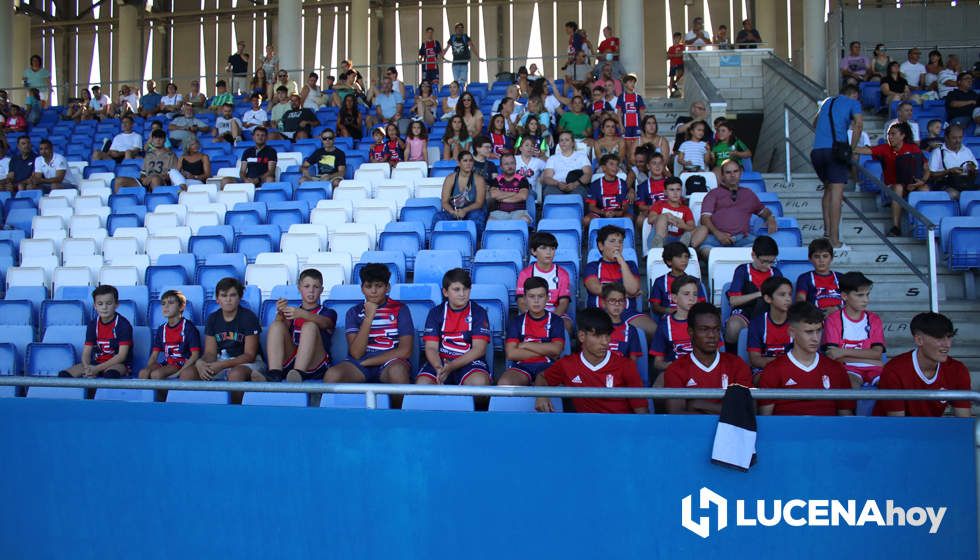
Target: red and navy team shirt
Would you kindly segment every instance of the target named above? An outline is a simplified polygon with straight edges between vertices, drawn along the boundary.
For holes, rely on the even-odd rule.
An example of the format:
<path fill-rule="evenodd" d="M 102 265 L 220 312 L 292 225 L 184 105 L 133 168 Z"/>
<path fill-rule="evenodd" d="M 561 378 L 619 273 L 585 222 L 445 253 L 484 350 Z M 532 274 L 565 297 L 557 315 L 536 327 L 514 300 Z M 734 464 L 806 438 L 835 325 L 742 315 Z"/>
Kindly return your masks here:
<path fill-rule="evenodd" d="M 517 343 L 526 342 L 539 343 L 564 342 L 565 338 L 564 323 L 560 317 L 549 311 L 545 311 L 541 317 L 537 318 L 533 317 L 530 312 L 522 314 L 510 320 L 507 330 L 506 343 Z M 541 356 L 521 361 L 516 363 L 539 363 L 550 364 L 553 360 L 545 356 Z"/>
<path fill-rule="evenodd" d="M 590 184 L 586 198 L 586 202 L 593 204 L 600 210 L 610 209 L 621 210 L 627 208 L 628 204 L 628 189 L 626 181 L 618 177 L 611 181 L 602 176 Z"/>
<path fill-rule="evenodd" d="M 337 314 L 335 310 L 327 308 L 322 305 L 319 305 L 312 309 L 302 308 L 306 311 L 312 314 L 330 318 L 336 326 Z M 293 344 L 298 347 L 302 327 L 306 320 L 301 318 L 295 318 L 290 323 L 290 331 L 292 336 Z M 333 333 L 333 328 L 326 330 L 320 328 L 321 341 L 328 360 L 331 343 L 331 337 Z"/>
<path fill-rule="evenodd" d="M 614 324 L 613 331 L 610 337 L 609 351 L 624 357 L 634 359 L 642 356 L 638 331 L 626 319 Z"/>
<path fill-rule="evenodd" d="M 431 41 L 424 41 L 421 45 L 419 51 L 419 56 L 424 58 L 424 70 L 438 70 L 438 59 L 441 52 L 441 44 L 437 41 L 433 40 Z"/>
<path fill-rule="evenodd" d="M 694 351 L 688 330 L 688 321 L 677 319 L 672 315 L 666 315 L 661 318 L 650 348 L 649 354 L 655 357 L 659 356 L 668 362 L 673 362 L 678 358 L 689 354 Z"/>
<path fill-rule="evenodd" d="M 665 187 L 666 177 L 655 179 L 651 177 L 646 181 L 639 182 L 637 186 L 637 197 L 636 202 L 639 207 L 644 208 L 652 207 L 657 202 L 666 200 Z"/>
<path fill-rule="evenodd" d="M 583 273 L 583 281 L 592 278 L 596 278 L 600 282 L 600 286 L 613 282 L 622 282 L 623 277 L 620 265 L 614 261 L 607 261 L 601 258 L 599 260 L 590 262 L 586 266 Z M 602 307 L 602 300 L 601 296 L 595 295 L 589 295 L 587 302 L 588 307 Z M 639 275 L 637 265 L 631 261 L 626 261 L 631 272 L 635 275 Z M 635 303 L 634 298 L 627 297 L 626 309 L 631 310 L 635 308 Z"/>
<path fill-rule="evenodd" d="M 613 106 L 604 99 L 598 100 L 592 100 L 587 109 L 588 114 L 592 115 L 596 114 L 600 114 L 604 112 L 610 112 L 614 111 Z"/>
<path fill-rule="evenodd" d="M 440 305 L 430 310 L 428 315 L 423 333 L 423 342 L 439 342 L 439 357 L 444 360 L 452 360 L 464 354 L 472 348 L 473 340 L 479 339 L 489 342 L 491 337 L 488 316 L 486 310 L 475 302 L 470 302 L 462 309 L 456 310 L 451 307 L 446 300 Z"/>
<path fill-rule="evenodd" d="M 365 355 L 367 357 L 392 350 L 396 348 L 400 337 L 414 335 L 414 324 L 408 307 L 397 301 L 388 298 L 382 305 L 377 308 L 371 323 Z M 362 302 L 349 309 L 346 314 L 346 334 L 358 334 L 365 319 L 364 303 Z"/>
<path fill-rule="evenodd" d="M 397 163 L 402 161 L 403 149 L 399 145 L 399 140 L 396 139 L 392 140 L 387 140 L 385 143 L 385 149 L 389 155 L 388 159 L 389 163 Z"/>
<path fill-rule="evenodd" d="M 680 277 L 675 277 L 670 272 L 655 279 L 651 288 L 649 302 L 655 304 L 671 309 L 675 309 L 677 307 L 672 298 L 671 291 L 674 280 Z M 706 291 L 699 279 L 697 287 L 698 297 L 697 302 L 706 302 Z"/>
<path fill-rule="evenodd" d="M 623 126 L 629 128 L 637 128 L 640 124 L 640 118 L 639 111 L 645 109 L 645 104 L 642 97 L 635 93 L 628 93 L 624 91 L 618 98 L 617 106 L 622 114 L 622 118 Z"/>
<path fill-rule="evenodd" d="M 196 326 L 186 318 L 182 318 L 178 324 L 172 326 L 166 322 L 157 327 L 154 333 L 152 351 L 160 353 L 162 359 L 160 363 L 170 365 L 178 368 L 183 367 L 193 352 L 200 352 L 202 347 L 199 332 Z"/>
<path fill-rule="evenodd" d="M 764 358 L 778 357 L 788 352 L 792 344 L 792 338 L 790 334 L 788 321 L 778 324 L 773 321 L 769 312 L 755 316 L 751 321 L 748 328 L 747 348 L 748 352 L 757 352 Z"/>
<path fill-rule="evenodd" d="M 492 152 L 498 157 L 503 155 L 506 153 L 513 153 L 513 146 L 511 138 L 504 134 L 494 133 L 490 133 L 489 135 L 492 145 Z"/>
<path fill-rule="evenodd" d="M 126 318 L 117 313 L 114 318 L 105 324 L 97 317 L 88 324 L 86 335 L 85 346 L 92 347 L 92 361 L 97 364 L 102 364 L 116 356 L 119 352 L 121 346 L 133 346 L 133 331 L 132 326 Z M 125 365 L 131 368 L 133 356 L 131 350 L 126 359 Z"/>
<path fill-rule="evenodd" d="M 527 179 L 520 175 L 515 175 L 509 178 L 499 174 L 496 179 L 496 185 L 500 190 L 511 194 L 518 193 L 522 190 L 531 188 Z M 522 210 L 526 208 L 526 202 L 497 202 L 497 210 L 511 212 L 518 210 Z"/>
<path fill-rule="evenodd" d="M 374 163 L 381 162 L 388 162 L 391 156 L 387 142 L 383 142 L 379 144 L 372 144 L 369 151 L 369 161 Z"/>
<path fill-rule="evenodd" d="M 759 271 L 753 267 L 752 263 L 746 263 L 736 267 L 727 295 L 729 297 L 753 294 L 760 291 L 764 281 L 773 277 L 783 277 L 778 268 L 773 265 L 768 272 Z M 738 312 L 751 316 L 754 316 L 753 312 L 758 304 L 758 301 L 752 301 L 733 309 L 733 313 Z"/>
<path fill-rule="evenodd" d="M 810 271 L 799 276 L 796 285 L 796 293 L 805 297 L 807 302 L 814 304 L 820 309 L 835 308 L 840 307 L 843 303 L 839 288 L 839 279 L 837 273 L 832 271 L 828 274 L 824 275 L 819 274 L 814 271 Z"/>

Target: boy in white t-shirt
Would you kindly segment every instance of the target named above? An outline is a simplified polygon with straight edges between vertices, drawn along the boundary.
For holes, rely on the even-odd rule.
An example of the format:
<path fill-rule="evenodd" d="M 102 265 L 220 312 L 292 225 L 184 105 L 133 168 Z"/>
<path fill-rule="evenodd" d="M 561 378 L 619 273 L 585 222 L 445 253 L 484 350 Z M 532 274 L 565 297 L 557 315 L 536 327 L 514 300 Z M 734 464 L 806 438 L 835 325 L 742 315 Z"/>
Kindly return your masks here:
<path fill-rule="evenodd" d="M 262 94 L 255 93 L 250 96 L 251 108 L 244 113 L 242 120 L 243 128 L 250 129 L 259 126 L 266 126 L 269 121 L 269 116 L 265 109 L 261 108 L 262 98 Z"/>

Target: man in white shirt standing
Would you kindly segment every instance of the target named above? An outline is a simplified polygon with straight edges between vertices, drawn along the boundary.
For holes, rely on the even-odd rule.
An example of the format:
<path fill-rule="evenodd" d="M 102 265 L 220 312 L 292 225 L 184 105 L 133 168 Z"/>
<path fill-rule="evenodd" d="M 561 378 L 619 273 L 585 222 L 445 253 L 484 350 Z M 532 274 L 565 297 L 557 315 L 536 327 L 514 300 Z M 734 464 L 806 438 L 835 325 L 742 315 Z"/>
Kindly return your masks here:
<path fill-rule="evenodd" d="M 908 82 L 910 87 L 914 89 L 920 89 L 925 87 L 925 76 L 927 72 L 925 67 L 920 61 L 921 51 L 917 48 L 913 48 L 908 51 L 908 59 L 900 65 L 900 72 Z"/>
<path fill-rule="evenodd" d="M 130 116 L 124 116 L 121 121 L 122 131 L 114 137 L 107 151 L 102 151 L 98 150 L 94 151 L 92 156 L 93 160 L 106 160 L 111 159 L 119 163 L 125 159 L 131 159 L 139 157 L 142 153 L 143 145 L 142 135 L 133 131 L 133 118 Z"/>
<path fill-rule="evenodd" d="M 261 108 L 262 99 L 262 95 L 258 93 L 253 93 L 250 98 L 251 108 L 244 113 L 242 120 L 243 128 L 251 129 L 257 126 L 266 126 L 269 121 L 269 116 L 265 109 Z"/>
<path fill-rule="evenodd" d="M 970 190 L 976 178 L 978 165 L 975 157 L 971 150 L 963 145 L 964 129 L 958 125 L 950 125 L 945 132 L 945 140 L 944 144 L 932 152 L 929 162 L 930 182 L 935 185 L 946 190 L 954 201 L 958 199 L 961 190 Z"/>
<path fill-rule="evenodd" d="M 35 171 L 31 179 L 32 188 L 47 190 L 62 188 L 71 188 L 75 186 L 65 182 L 69 166 L 67 160 L 63 155 L 54 153 L 53 145 L 49 140 L 45 139 L 40 142 L 39 151 L 40 155 L 36 158 L 34 166 Z"/>

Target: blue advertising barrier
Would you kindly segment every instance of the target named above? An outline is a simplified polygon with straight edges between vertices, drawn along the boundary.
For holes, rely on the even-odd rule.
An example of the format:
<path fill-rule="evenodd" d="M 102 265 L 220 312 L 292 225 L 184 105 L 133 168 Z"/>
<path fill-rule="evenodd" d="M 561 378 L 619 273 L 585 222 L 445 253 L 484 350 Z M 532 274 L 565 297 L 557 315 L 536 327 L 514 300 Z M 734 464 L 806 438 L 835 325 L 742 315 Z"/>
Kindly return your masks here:
<path fill-rule="evenodd" d="M 758 462 L 747 474 L 710 464 L 709 458 L 717 417 L 430 412 L 0 399 L 0 558 L 369 558 L 860 558 L 977 558 L 977 513 L 973 420 L 957 419 L 833 418 L 759 418 Z"/>

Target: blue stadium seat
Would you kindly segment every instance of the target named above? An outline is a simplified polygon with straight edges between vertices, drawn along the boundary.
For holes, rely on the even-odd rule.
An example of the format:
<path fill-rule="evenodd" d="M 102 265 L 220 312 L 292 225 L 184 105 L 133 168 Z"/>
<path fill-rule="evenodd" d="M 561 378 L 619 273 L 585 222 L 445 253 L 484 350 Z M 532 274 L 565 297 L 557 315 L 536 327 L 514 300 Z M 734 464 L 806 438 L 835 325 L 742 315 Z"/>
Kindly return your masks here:
<path fill-rule="evenodd" d="M 980 219 L 973 217 L 948 217 L 943 219 L 940 225 L 942 247 L 947 256 L 949 267 L 954 270 L 963 270 L 980 268 Z"/>
<path fill-rule="evenodd" d="M 535 409 L 536 397 L 491 397 L 489 404 L 488 412 L 521 412 L 536 413 Z M 550 398 L 552 406 L 556 412 L 562 412 L 563 408 L 561 399 L 555 398 Z"/>
<path fill-rule="evenodd" d="M 778 231 L 769 235 L 767 227 L 764 223 L 758 222 L 755 231 L 755 235 L 768 235 L 774 239 L 780 247 L 797 247 L 802 246 L 802 233 L 796 218 L 790 217 L 775 218 L 777 219 Z"/>
<path fill-rule="evenodd" d="M 210 404 L 228 404 L 229 400 L 229 396 L 228 392 L 216 391 L 173 390 L 169 390 L 167 394 L 166 402 L 171 403 Z"/>
<path fill-rule="evenodd" d="M 142 227 L 145 217 L 145 212 L 146 208 L 140 207 L 142 210 L 142 215 L 136 213 L 114 214 L 109 214 L 107 221 L 107 230 L 109 235 L 113 235 L 118 228 L 127 227 Z M 136 207 L 126 209 L 130 211 L 136 210 Z"/>
<path fill-rule="evenodd" d="M 9 214 L 12 210 L 36 210 L 38 206 L 37 200 L 31 196 L 19 196 L 20 192 L 16 197 L 5 199 L 4 206 L 4 211 Z M 32 192 L 30 191 L 20 191 L 23 193 Z M 41 191 L 33 191 L 37 193 Z"/>
<path fill-rule="evenodd" d="M 257 287 L 253 286 L 245 286 L 244 296 L 241 300 L 241 305 L 250 310 L 258 316 L 261 311 L 261 293 Z M 209 316 L 220 308 L 216 300 L 208 297 L 205 301 L 203 317 L 206 321 Z M 203 325 L 200 327 L 203 329 Z"/>
<path fill-rule="evenodd" d="M 132 350 L 133 354 L 133 376 L 135 377 L 142 368 L 146 367 L 149 356 L 152 346 L 152 331 L 151 327 L 134 324 L 133 331 L 133 346 Z"/>
<path fill-rule="evenodd" d="M 777 193 L 761 192 L 763 193 L 756 193 L 761 202 L 777 217 L 782 217 L 784 213 L 783 207 Z"/>
<path fill-rule="evenodd" d="M 67 387 L 30 387 L 27 391 L 27 397 L 32 398 L 66 400 L 81 400 L 85 398 L 85 389 L 81 388 Z"/>
<path fill-rule="evenodd" d="M 287 231 L 290 225 L 306 223 L 309 221 L 309 216 L 310 212 L 308 203 L 304 200 L 292 201 L 274 202 L 269 205 L 268 216 L 267 220 L 269 224 L 278 225 L 282 231 Z"/>
<path fill-rule="evenodd" d="M 226 245 L 230 248 L 234 244 L 235 231 L 231 226 L 225 225 L 213 225 L 211 226 L 204 226 L 199 229 L 197 235 L 200 236 L 218 236 L 222 237 Z"/>
<path fill-rule="evenodd" d="M 151 299 L 149 306 L 146 324 L 149 328 L 154 329 L 162 324 L 167 320 L 163 317 L 162 310 L 162 305 L 159 299 Z M 182 316 L 194 322 L 199 322 L 195 316 L 200 307 L 195 308 L 194 302 L 188 301 Z"/>
<path fill-rule="evenodd" d="M 293 197 L 295 201 L 306 201 L 310 207 L 315 207 L 316 203 L 322 200 L 332 198 L 332 183 L 328 181 L 308 181 L 301 184 L 294 193 Z"/>
<path fill-rule="evenodd" d="M 876 193 L 880 191 L 879 185 L 862 174 L 858 174 L 858 182 L 861 191 Z M 867 160 L 862 164 L 862 168 L 869 174 L 880 179 L 882 175 L 882 170 L 881 163 L 876 160 Z"/>
<path fill-rule="evenodd" d="M 619 227 L 625 230 L 624 248 L 629 247 L 635 247 L 634 233 L 633 224 L 630 218 L 595 218 L 589 223 L 588 238 L 588 249 L 590 250 L 597 247 L 596 242 L 598 230 L 607 225 L 611 225 Z"/>
<path fill-rule="evenodd" d="M 323 408 L 362 409 L 366 408 L 366 396 L 363 394 L 326 393 L 322 395 L 319 406 Z M 376 409 L 389 409 L 389 396 L 385 394 L 376 394 Z"/>
<path fill-rule="evenodd" d="M 403 401 L 402 410 L 446 411 L 474 411 L 474 406 L 473 397 L 453 395 L 405 395 Z"/>
<path fill-rule="evenodd" d="M 242 405 L 272 406 L 305 407 L 308 405 L 308 395 L 304 393 L 274 392 L 246 392 L 243 398 Z"/>
<path fill-rule="evenodd" d="M 145 285 L 149 288 L 151 301 L 158 299 L 164 286 L 188 284 L 193 277 L 189 277 L 184 267 L 176 265 L 166 266 L 158 266 L 154 265 L 146 269 Z"/>
<path fill-rule="evenodd" d="M 517 249 L 521 255 L 526 254 L 529 234 L 527 221 L 522 220 L 489 220 L 486 225 L 481 242 L 481 249 Z"/>
<path fill-rule="evenodd" d="M 138 286 L 118 286 L 120 300 L 130 300 L 135 306 L 135 311 L 138 322 L 133 324 L 143 324 L 147 315 L 149 304 L 149 291 L 148 287 L 144 285 Z"/>
<path fill-rule="evenodd" d="M 980 191 L 965 191 L 960 193 L 959 203 L 961 216 L 980 216 Z"/>
<path fill-rule="evenodd" d="M 198 284 L 172 284 L 162 286 L 161 293 L 170 290 L 178 290 L 186 297 L 189 313 L 185 311 L 184 316 L 188 317 L 197 324 L 203 324 L 203 319 L 202 315 L 207 297 L 205 288 Z M 162 323 L 155 323 L 151 322 L 146 324 L 151 328 L 155 327 Z M 148 314 L 153 315 L 154 311 L 152 303 Z"/>
<path fill-rule="evenodd" d="M 389 297 L 408 306 L 410 311 L 417 334 L 422 332 L 429 310 L 438 305 L 443 301 L 441 289 L 441 276 L 438 284 L 421 283 L 417 280 L 411 284 L 393 284 Z"/>
<path fill-rule="evenodd" d="M 109 196 L 108 202 L 110 210 L 113 214 L 120 213 L 125 213 L 129 208 L 140 207 L 145 208 L 142 201 L 145 196 L 141 197 L 135 194 L 114 194 Z"/>
<path fill-rule="evenodd" d="M 584 214 L 584 204 L 581 196 L 574 194 L 568 194 L 560 195 L 554 194 L 545 196 L 542 211 L 541 219 L 572 219 L 580 221 Z"/>
<path fill-rule="evenodd" d="M 273 239 L 272 235 L 262 230 L 258 230 L 256 226 L 250 230 L 250 233 L 242 233 L 235 241 L 234 249 L 236 253 L 241 253 L 245 255 L 249 264 L 254 263 L 257 255 L 264 252 L 278 252 L 278 235 Z M 278 231 L 278 226 L 274 226 Z"/>
<path fill-rule="evenodd" d="M 24 239 L 26 235 L 24 231 L 17 229 L 10 230 L 0 230 L 0 241 L 7 241 L 13 248 L 15 255 L 19 255 L 19 249 L 20 241 Z"/>
<path fill-rule="evenodd" d="M 392 274 L 390 284 L 407 282 L 407 272 L 406 259 L 403 253 L 396 251 L 391 251 L 381 250 L 379 251 L 366 251 L 361 255 L 360 260 L 353 270 L 352 274 L 355 283 L 359 283 L 359 276 L 360 270 L 365 265 L 371 263 L 379 263 L 384 264 L 388 267 Z"/>
<path fill-rule="evenodd" d="M 287 182 L 279 182 L 277 183 L 269 183 L 265 184 L 255 192 L 254 201 L 264 203 L 268 205 L 273 202 L 286 201 L 291 199 L 293 195 L 293 187 Z"/>
<path fill-rule="evenodd" d="M 183 268 L 190 280 L 194 279 L 196 275 L 196 261 L 193 255 L 184 253 L 178 254 L 164 254 L 159 257 L 157 261 L 157 266 L 178 266 Z"/>
<path fill-rule="evenodd" d="M 476 243 L 476 226 L 474 222 L 467 220 L 444 220 L 436 223 L 429 244 L 430 248 L 434 250 L 457 250 L 462 257 L 464 265 L 469 263 L 475 251 Z"/>
<path fill-rule="evenodd" d="M 277 298 L 271 297 L 262 301 L 259 316 L 260 321 L 262 326 L 265 328 L 272 324 L 275 319 L 277 312 Z M 301 306 L 302 300 L 298 298 L 287 300 L 289 306 Z"/>
<path fill-rule="evenodd" d="M 35 305 L 31 300 L 23 299 L 12 299 L 8 298 L 0 301 L 0 327 L 13 326 L 28 326 L 33 327 L 35 324 Z"/>
<path fill-rule="evenodd" d="M 40 322 L 42 331 L 51 326 L 68 325 L 86 325 L 88 320 L 88 310 L 92 305 L 79 300 L 46 300 L 41 307 L 41 311 Z M 1 309 L 0 314 L 4 314 Z"/>
<path fill-rule="evenodd" d="M 649 370 L 648 347 L 647 338 L 643 332 L 637 329 L 640 349 L 640 356 L 635 363 L 645 388 L 650 386 Z M 562 351 L 569 350 L 570 341 L 566 332 L 566 347 Z"/>
<path fill-rule="evenodd" d="M 463 259 L 461 254 L 455 250 L 421 250 L 416 256 L 414 276 L 414 282 L 419 283 L 428 283 L 442 285 L 442 278 L 447 271 L 454 268 L 461 268 L 463 265 Z"/>
<path fill-rule="evenodd" d="M 225 213 L 224 224 L 232 227 L 237 234 L 248 228 L 266 223 L 267 217 L 267 208 L 265 203 L 251 202 L 253 203 L 237 203 L 233 209 Z"/>
<path fill-rule="evenodd" d="M 154 402 L 154 391 L 147 389 L 128 389 L 106 388 L 98 388 L 94 396 L 94 400 L 132 402 Z M 134 367 L 134 371 L 140 371 Z"/>
<path fill-rule="evenodd" d="M 404 254 L 406 269 L 413 272 L 416 254 L 425 246 L 425 227 L 422 222 L 414 221 L 407 222 L 390 222 L 385 226 L 385 230 L 380 234 L 379 247 L 383 251 L 396 251 Z"/>
<path fill-rule="evenodd" d="M 432 222 L 435 215 L 441 207 L 441 201 L 437 198 L 411 198 L 406 201 L 405 205 L 400 212 L 399 221 L 403 222 L 414 221 L 418 221 L 425 225 L 427 235 L 431 233 L 432 229 Z"/>
<path fill-rule="evenodd" d="M 78 362 L 78 356 L 73 345 L 69 343 L 30 343 L 27 348 L 26 371 L 27 375 L 57 376 L 59 371 L 67 369 Z"/>
<path fill-rule="evenodd" d="M 944 218 L 957 216 L 959 212 L 958 204 L 950 198 L 948 193 L 944 191 L 921 192 L 917 191 L 908 194 L 908 203 L 915 208 L 935 224 L 939 224 Z M 927 229 L 924 224 L 912 215 L 908 214 L 909 225 L 915 238 L 920 239 L 926 239 Z"/>
<path fill-rule="evenodd" d="M 509 296 L 509 301 L 514 301 L 516 294 L 518 274 L 523 267 L 523 254 L 514 249 L 482 249 L 477 252 L 473 262 L 472 278 L 473 284 L 499 284 L 505 287 Z"/>
<path fill-rule="evenodd" d="M 30 302 L 32 306 L 32 316 L 36 317 L 43 302 L 47 297 L 47 289 L 43 286 L 15 286 L 7 289 L 5 295 L 4 301 L 17 300 L 25 300 Z"/>
<path fill-rule="evenodd" d="M 116 194 L 120 196 L 135 196 L 141 206 L 144 202 L 147 191 L 145 187 L 139 186 L 133 187 L 123 187 L 119 188 Z"/>
<path fill-rule="evenodd" d="M 3 340 L 0 344 L 0 375 L 20 375 L 23 371 L 28 345 L 34 341 L 34 328 L 26 325 L 5 325 L 3 329 L 4 335 Z"/>
<path fill-rule="evenodd" d="M 471 288 L 470 299 L 484 307 L 487 311 L 490 322 L 490 327 L 494 337 L 494 343 L 502 347 L 509 310 L 509 295 L 506 288 L 501 284 L 481 284 L 473 283 Z"/>
<path fill-rule="evenodd" d="M 780 245 L 777 266 L 785 277 L 795 284 L 800 275 L 813 269 L 812 264 L 808 261 L 808 247 L 789 247 Z"/>
<path fill-rule="evenodd" d="M 33 219 L 38 213 L 36 208 L 18 208 L 6 211 L 5 225 L 18 229 L 26 234 L 30 234 Z M 15 200 L 11 198 L 8 202 Z"/>
<path fill-rule="evenodd" d="M 220 280 L 227 277 L 232 277 L 236 278 L 240 281 L 244 281 L 244 274 L 239 274 L 237 269 L 234 265 L 226 264 L 212 265 L 206 264 L 199 267 L 198 272 L 197 281 L 207 293 L 207 297 L 213 298 L 215 287 Z"/>
<path fill-rule="evenodd" d="M 188 250 L 199 264 L 203 264 L 209 255 L 225 253 L 231 249 L 231 245 L 223 235 L 203 235 L 199 233 L 190 237 L 188 244 Z"/>
<path fill-rule="evenodd" d="M 172 192 L 162 191 L 159 187 L 152 192 L 147 194 L 145 198 L 145 205 L 148 212 L 153 212 L 158 205 L 165 204 L 176 204 L 178 201 L 178 195 Z"/>

